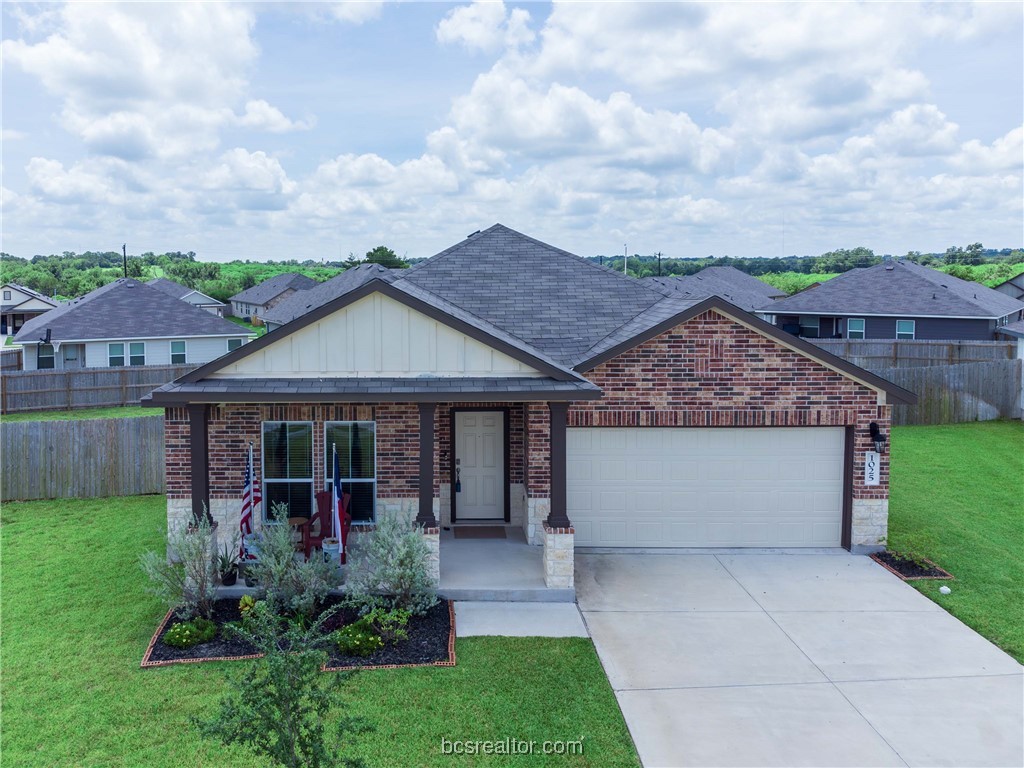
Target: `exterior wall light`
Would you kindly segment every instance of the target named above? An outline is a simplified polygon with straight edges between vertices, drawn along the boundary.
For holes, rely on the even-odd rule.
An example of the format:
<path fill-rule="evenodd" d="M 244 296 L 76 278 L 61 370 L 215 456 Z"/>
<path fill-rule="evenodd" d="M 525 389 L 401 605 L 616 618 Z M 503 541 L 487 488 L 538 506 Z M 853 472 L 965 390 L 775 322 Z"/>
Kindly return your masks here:
<path fill-rule="evenodd" d="M 875 451 L 879 453 L 883 452 L 884 447 L 886 440 L 886 436 L 882 434 L 878 424 L 872 421 L 869 425 L 870 436 L 874 444 Z"/>

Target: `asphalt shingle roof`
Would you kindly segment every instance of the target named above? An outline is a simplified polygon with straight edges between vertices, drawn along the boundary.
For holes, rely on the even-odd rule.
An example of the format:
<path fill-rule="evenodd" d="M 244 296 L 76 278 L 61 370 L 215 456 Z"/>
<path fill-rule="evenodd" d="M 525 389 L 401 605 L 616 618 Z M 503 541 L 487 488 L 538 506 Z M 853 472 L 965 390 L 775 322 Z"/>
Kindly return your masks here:
<path fill-rule="evenodd" d="M 57 306 L 58 302 L 53 299 L 22 285 L 13 283 L 5 283 L 4 286 L 21 292 L 26 294 L 32 298 L 40 300 L 52 306 Z M 12 310 L 31 299 L 16 303 L 6 304 L 0 305 L 0 311 L 5 312 Z"/>
<path fill-rule="evenodd" d="M 131 278 L 121 278 L 81 297 L 67 302 L 25 323 L 15 341 L 33 343 L 44 337 L 47 329 L 51 330 L 51 339 L 55 341 L 72 341 L 90 339 L 119 339 L 182 336 L 244 336 L 250 334 L 237 325 Z"/>
<path fill-rule="evenodd" d="M 1024 320 L 1019 320 L 1000 327 L 996 328 L 996 333 L 1002 333 L 1024 339 Z"/>
<path fill-rule="evenodd" d="M 766 283 L 731 266 L 711 266 L 691 275 L 676 277 L 650 277 L 643 280 L 669 290 L 682 297 L 698 301 L 713 295 L 720 296 L 735 305 L 749 312 L 757 311 L 777 298 L 786 297 L 786 293 Z"/>
<path fill-rule="evenodd" d="M 911 262 L 894 261 L 862 269 L 851 270 L 821 284 L 787 298 L 765 303 L 760 309 L 776 314 L 797 313 L 856 315 L 855 314 L 960 317 L 1001 317 L 1024 309 L 1024 303 L 978 283 L 963 280 Z"/>
<path fill-rule="evenodd" d="M 500 328 L 566 366 L 580 362 L 593 345 L 666 297 L 665 291 L 606 268 L 497 224 L 447 249 L 406 271 L 396 285 L 409 282 Z"/>
<path fill-rule="evenodd" d="M 395 281 L 398 270 L 392 270 L 377 264 L 363 264 L 348 269 L 335 277 L 288 297 L 268 311 L 264 317 L 265 321 L 282 325 L 319 307 L 349 292 L 375 278 L 389 283 Z"/>
<path fill-rule="evenodd" d="M 183 299 L 190 294 L 194 293 L 209 300 L 209 302 L 199 302 L 205 304 L 214 304 L 223 306 L 223 303 L 215 300 L 207 295 L 176 282 L 165 278 L 156 278 L 145 283 L 147 285 L 162 291 L 178 299 Z"/>
<path fill-rule="evenodd" d="M 231 297 L 229 301 L 235 301 L 258 305 L 262 305 L 272 300 L 288 289 L 299 291 L 307 290 L 318 285 L 317 281 L 298 273 L 284 273 L 268 279 Z"/>

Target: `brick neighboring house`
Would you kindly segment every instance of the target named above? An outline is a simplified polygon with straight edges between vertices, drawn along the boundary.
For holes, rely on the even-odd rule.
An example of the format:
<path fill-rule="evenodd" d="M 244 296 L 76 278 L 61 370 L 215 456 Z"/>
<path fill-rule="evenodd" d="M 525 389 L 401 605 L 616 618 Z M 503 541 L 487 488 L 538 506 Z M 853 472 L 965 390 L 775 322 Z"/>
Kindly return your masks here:
<path fill-rule="evenodd" d="M 250 319 L 257 318 L 262 319 L 268 311 L 297 292 L 307 290 L 318 285 L 317 281 L 298 273 L 282 273 L 266 280 L 233 296 L 229 299 L 233 316 Z"/>
<path fill-rule="evenodd" d="M 866 477 L 865 461 L 874 449 L 872 430 L 888 436 L 892 404 L 914 402 L 914 394 L 784 332 L 716 296 L 696 300 L 629 278 L 496 224 L 408 270 L 354 269 L 318 287 L 316 295 L 258 340 L 153 392 L 143 404 L 165 408 L 168 524 L 177 526 L 208 509 L 215 520 L 236 529 L 244 456 L 252 443 L 265 502 L 288 501 L 291 515 L 309 515 L 313 493 L 329 486 L 332 446 L 341 445 L 343 485 L 352 495 L 352 514 L 358 525 L 390 513 L 414 517 L 443 562 L 446 551 L 440 528 L 503 523 L 510 534 L 543 548 L 544 580 L 549 589 L 573 587 L 572 547 L 843 547 L 859 551 L 878 550 L 886 540 L 889 455 L 883 447 L 874 477 Z"/>
<path fill-rule="evenodd" d="M 779 327 L 795 335 L 808 338 L 959 340 L 995 340 L 998 328 L 1024 318 L 1024 301 L 974 282 L 966 281 L 933 269 L 901 260 L 888 260 L 868 268 L 854 269 L 788 297 L 764 304 L 759 311 Z"/>

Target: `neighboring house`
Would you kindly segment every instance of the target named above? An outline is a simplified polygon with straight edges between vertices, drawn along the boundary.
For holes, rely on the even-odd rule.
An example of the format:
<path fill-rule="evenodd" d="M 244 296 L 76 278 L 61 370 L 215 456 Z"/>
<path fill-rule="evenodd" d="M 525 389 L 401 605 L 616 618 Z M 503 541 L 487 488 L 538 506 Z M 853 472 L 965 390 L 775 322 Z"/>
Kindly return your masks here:
<path fill-rule="evenodd" d="M 1019 301 L 1024 302 L 1024 272 L 994 287 L 993 289 L 1011 297 Z"/>
<path fill-rule="evenodd" d="M 146 285 L 160 290 L 173 297 L 196 306 L 218 317 L 223 317 L 226 304 L 195 290 L 165 278 L 156 278 L 147 282 Z"/>
<path fill-rule="evenodd" d="M 0 289 L 0 336 L 15 335 L 26 322 L 58 306 L 58 302 L 24 286 L 11 283 L 4 283 Z"/>
<path fill-rule="evenodd" d="M 284 273 L 264 281 L 235 295 L 230 298 L 232 314 L 238 317 L 250 319 L 257 317 L 261 319 L 272 308 L 298 291 L 302 291 L 315 287 L 319 282 L 306 276 L 296 273 Z"/>
<path fill-rule="evenodd" d="M 196 306 L 179 300 L 162 291 L 129 278 L 121 278 L 81 297 L 65 303 L 24 325 L 15 340 L 24 346 L 24 370 L 120 367 L 148 365 L 202 365 L 240 347 L 254 336 L 235 324 L 212 315 Z"/>
<path fill-rule="evenodd" d="M 253 444 L 265 515 L 274 502 L 288 502 L 291 516 L 309 516 L 315 493 L 331 487 L 334 447 L 339 451 L 341 483 L 357 526 L 393 513 L 414 516 L 434 553 L 434 578 L 449 544 L 440 527 L 505 523 L 506 534 L 543 547 L 538 573 L 548 588 L 572 588 L 574 547 L 838 547 L 878 550 L 887 539 L 888 449 L 875 456 L 872 433 L 888 437 L 893 403 L 914 403 L 915 395 L 759 319 L 715 295 L 697 302 L 601 267 L 497 224 L 407 270 L 346 272 L 351 283 L 327 282 L 304 313 L 253 342 L 154 391 L 142 403 L 164 409 L 168 524 L 173 528 L 208 512 L 229 531 L 237 530 L 245 452 Z"/>
<path fill-rule="evenodd" d="M 676 277 L 651 277 L 643 279 L 669 290 L 682 298 L 701 299 L 716 295 L 749 312 L 756 312 L 773 301 L 787 296 L 786 292 L 772 286 L 731 266 L 711 266 L 691 275 Z"/>
<path fill-rule="evenodd" d="M 371 279 L 378 279 L 390 282 L 401 273 L 397 270 L 392 270 L 378 264 L 362 264 L 350 268 L 333 278 L 307 290 L 297 292 L 279 303 L 262 318 L 269 332 L 274 330 L 339 296 L 360 286 Z"/>
<path fill-rule="evenodd" d="M 871 267 L 852 270 L 787 298 L 765 303 L 760 309 L 777 326 L 792 334 L 809 338 L 964 340 L 994 340 L 997 329 L 1022 317 L 1024 302 L 974 282 L 966 281 L 909 261 L 889 260 Z"/>

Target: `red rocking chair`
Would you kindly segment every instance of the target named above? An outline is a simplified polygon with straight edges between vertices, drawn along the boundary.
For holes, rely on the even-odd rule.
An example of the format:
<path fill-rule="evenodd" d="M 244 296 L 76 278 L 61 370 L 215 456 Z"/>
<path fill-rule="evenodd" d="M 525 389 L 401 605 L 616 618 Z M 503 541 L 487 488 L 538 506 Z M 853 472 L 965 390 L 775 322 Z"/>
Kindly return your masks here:
<path fill-rule="evenodd" d="M 332 507 L 333 495 L 332 491 L 320 491 L 315 496 L 317 509 L 304 529 L 304 547 L 306 560 L 308 559 L 314 547 L 322 549 L 323 539 L 334 537 L 333 528 L 334 517 Z M 346 561 L 346 549 L 348 533 L 351 526 L 351 516 L 348 511 L 351 494 L 343 493 L 341 500 L 341 563 Z"/>

